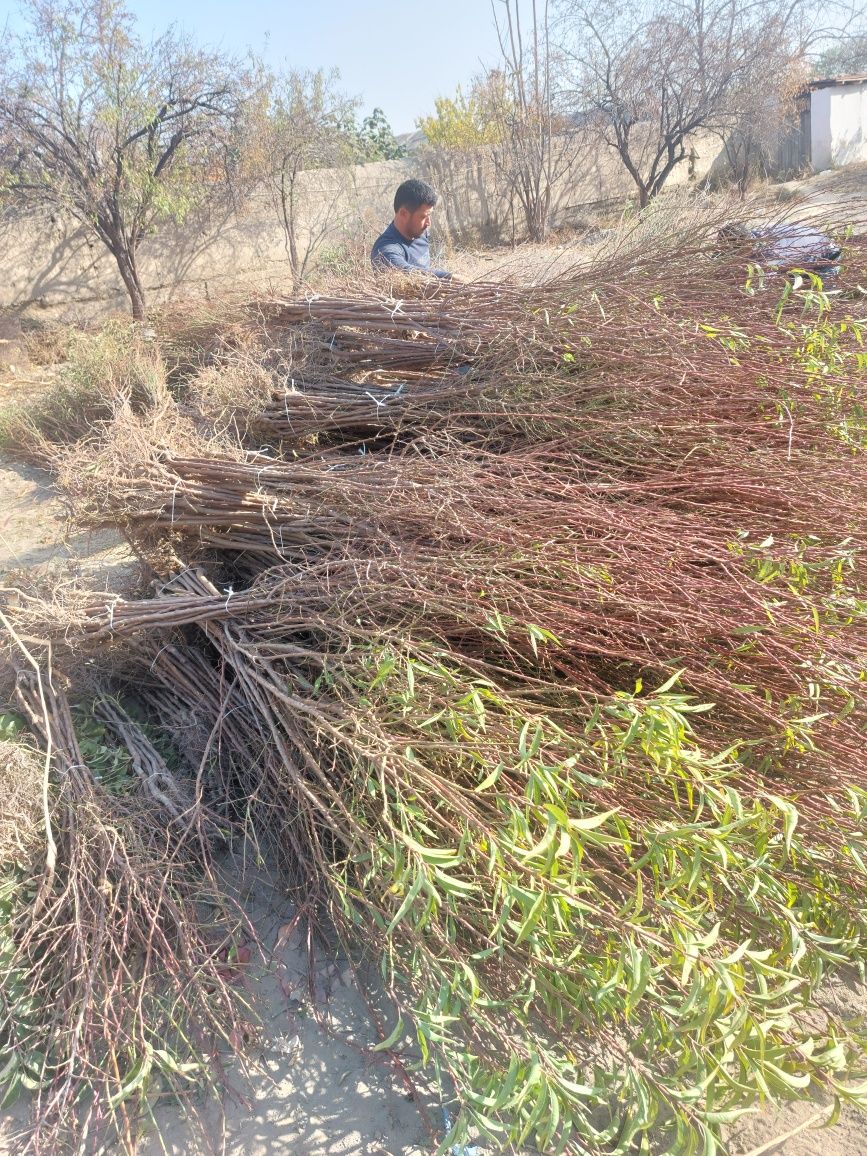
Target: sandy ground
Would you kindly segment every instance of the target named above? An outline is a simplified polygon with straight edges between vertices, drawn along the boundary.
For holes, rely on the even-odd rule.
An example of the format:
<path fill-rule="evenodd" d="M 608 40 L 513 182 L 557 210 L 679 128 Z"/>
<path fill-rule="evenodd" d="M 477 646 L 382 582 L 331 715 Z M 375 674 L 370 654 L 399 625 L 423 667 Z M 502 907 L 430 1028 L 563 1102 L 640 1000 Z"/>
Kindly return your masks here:
<path fill-rule="evenodd" d="M 413 1098 L 398 1070 L 372 1048 L 376 1034 L 344 960 L 321 958 L 315 967 L 312 988 L 308 983 L 306 949 L 295 934 L 284 943 L 280 934 L 294 913 L 275 881 L 259 873 L 246 882 L 246 903 L 266 953 L 244 980 L 264 1021 L 263 1046 L 249 1073 L 228 1072 L 222 1105 L 194 1102 L 154 1103 L 154 1114 L 162 1136 L 147 1135 L 139 1149 L 143 1156 L 219 1153 L 234 1156 L 415 1156 L 434 1151 L 429 1127 L 442 1128 L 441 1102 L 428 1088 Z M 130 574 L 131 557 L 111 535 L 87 535 L 72 531 L 46 474 L 0 459 L 0 584 L 13 584 L 15 569 L 35 569 L 55 575 L 57 582 L 86 571 L 89 584 L 114 587 Z M 725 1146 L 730 1156 L 866 1156 L 867 1116 L 847 1109 L 833 1129 L 817 1130 L 828 1117 L 828 1107 L 817 1102 L 784 1105 L 743 1118 L 730 1132 Z M 822 175 L 807 184 L 778 187 L 767 195 L 795 200 L 802 215 L 828 216 L 844 200 L 867 215 L 867 168 L 850 173 Z M 573 242 L 532 253 L 464 254 L 458 265 L 465 276 L 543 273 L 576 260 Z M 28 365 L 17 318 L 0 318 L 0 405 L 28 391 L 38 371 Z M 844 1016 L 867 1016 L 867 989 L 853 981 L 838 980 L 828 986 L 824 999 Z M 20 1103 L 0 1117 L 0 1155 L 15 1153 L 27 1135 L 28 1104 Z"/>
<path fill-rule="evenodd" d="M 77 531 L 70 523 L 65 510 L 53 489 L 48 473 L 0 455 L 0 575 L 7 584 L 16 570 L 50 571 L 70 577 L 82 572 L 103 583 L 116 584 L 133 557 L 113 534 Z M 44 388 L 44 371 L 30 362 L 26 343 L 22 335 L 21 319 L 13 315 L 0 313 L 0 407 L 21 402 L 35 391 Z"/>
<path fill-rule="evenodd" d="M 117 571 L 130 564 L 131 556 L 113 534 L 75 531 L 69 524 L 64 510 L 51 488 L 50 478 L 42 471 L 21 464 L 0 461 L 0 573 L 26 569 L 51 569 L 70 577 L 77 572 L 86 571 L 105 580 L 114 580 Z"/>
<path fill-rule="evenodd" d="M 139 1149 L 143 1156 L 183 1156 L 188 1153 L 213 1151 L 232 1156 L 361 1156 L 418 1156 L 431 1150 L 430 1123 L 441 1124 L 442 1113 L 424 1090 L 417 1095 L 384 1056 L 370 1049 L 379 1041 L 346 959 L 323 952 L 310 973 L 306 945 L 296 933 L 283 942 L 282 932 L 294 911 L 271 877 L 258 872 L 246 886 L 248 910 L 266 955 L 252 970 L 247 982 L 263 1017 L 262 1047 L 250 1074 L 234 1073 L 222 1106 L 190 1104 L 186 1111 L 177 1103 L 155 1109 L 160 1136 L 149 1136 Z"/>

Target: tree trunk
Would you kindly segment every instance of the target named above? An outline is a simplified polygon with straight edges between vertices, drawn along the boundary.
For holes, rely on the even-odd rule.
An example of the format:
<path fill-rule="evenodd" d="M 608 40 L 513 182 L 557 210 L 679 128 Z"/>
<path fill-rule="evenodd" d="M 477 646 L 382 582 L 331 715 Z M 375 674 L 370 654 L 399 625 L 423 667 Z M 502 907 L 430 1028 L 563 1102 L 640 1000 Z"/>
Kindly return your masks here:
<path fill-rule="evenodd" d="M 130 299 L 133 319 L 139 322 L 144 321 L 146 317 L 146 307 L 145 296 L 136 265 L 134 253 L 127 250 L 122 244 L 118 243 L 112 247 L 112 252 Z"/>
<path fill-rule="evenodd" d="M 295 204 L 295 184 L 297 177 L 297 169 L 288 174 L 285 168 L 280 174 L 280 205 L 282 221 L 284 232 L 284 242 L 292 276 L 293 286 L 293 291 L 297 291 L 301 282 L 301 274 L 297 240 Z"/>
<path fill-rule="evenodd" d="M 294 209 L 290 216 L 289 236 L 290 252 L 290 265 L 293 281 L 293 292 L 296 292 L 300 287 L 303 275 L 297 243 L 297 234 L 295 221 Z"/>
<path fill-rule="evenodd" d="M 532 187 L 522 197 L 528 236 L 533 243 L 543 243 L 547 234 L 547 221 L 548 213 L 545 195 Z M 530 184 L 529 180 L 525 183 Z"/>
<path fill-rule="evenodd" d="M 645 208 L 649 203 L 651 196 L 651 190 L 643 179 L 630 154 L 628 138 L 619 134 L 615 145 L 624 165 L 634 182 L 638 191 L 640 208 Z"/>

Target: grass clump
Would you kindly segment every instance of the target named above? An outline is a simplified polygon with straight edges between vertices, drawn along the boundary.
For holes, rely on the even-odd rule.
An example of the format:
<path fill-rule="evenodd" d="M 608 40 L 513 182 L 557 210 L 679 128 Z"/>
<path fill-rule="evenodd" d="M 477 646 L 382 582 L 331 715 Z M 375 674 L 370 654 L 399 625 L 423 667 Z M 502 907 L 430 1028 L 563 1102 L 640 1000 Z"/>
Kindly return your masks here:
<path fill-rule="evenodd" d="M 65 358 L 46 379 L 44 387 L 26 402 L 6 407 L 0 415 L 0 445 L 13 456 L 26 456 L 40 464 L 50 462 L 52 446 L 65 446 L 94 435 L 124 406 L 139 414 L 164 406 L 168 398 L 162 361 L 154 345 L 130 322 L 114 321 L 95 334 L 70 329 L 65 342 Z"/>

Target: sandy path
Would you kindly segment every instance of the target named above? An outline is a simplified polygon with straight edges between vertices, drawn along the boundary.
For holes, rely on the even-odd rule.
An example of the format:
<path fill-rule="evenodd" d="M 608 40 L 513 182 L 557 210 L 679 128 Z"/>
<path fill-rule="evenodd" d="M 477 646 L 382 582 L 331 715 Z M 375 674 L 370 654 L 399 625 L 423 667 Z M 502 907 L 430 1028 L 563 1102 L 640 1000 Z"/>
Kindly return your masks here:
<path fill-rule="evenodd" d="M 131 555 L 114 534 L 76 531 L 70 527 L 64 508 L 52 490 L 50 478 L 42 471 L 22 464 L 0 461 L 0 573 L 18 570 L 39 571 L 62 568 L 71 573 L 82 570 L 111 582 L 117 570 L 131 563 Z"/>

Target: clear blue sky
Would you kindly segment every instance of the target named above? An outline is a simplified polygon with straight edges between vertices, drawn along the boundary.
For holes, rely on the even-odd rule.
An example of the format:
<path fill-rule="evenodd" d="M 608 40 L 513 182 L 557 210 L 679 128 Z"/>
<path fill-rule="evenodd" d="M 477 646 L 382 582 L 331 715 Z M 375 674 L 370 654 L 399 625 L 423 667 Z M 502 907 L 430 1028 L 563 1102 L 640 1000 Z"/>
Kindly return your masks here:
<path fill-rule="evenodd" d="M 416 117 L 432 112 L 436 95 L 452 95 L 458 84 L 466 84 L 483 63 L 493 63 L 497 48 L 490 0 L 397 0 L 357 3 L 352 0 L 189 0 L 126 0 L 127 7 L 138 17 L 141 32 L 146 36 L 175 22 L 193 34 L 201 43 L 240 52 L 250 47 L 276 68 L 284 62 L 295 69 L 339 68 L 342 90 L 363 100 L 362 113 L 367 114 L 376 106 L 382 107 L 396 133 L 413 131 Z"/>

